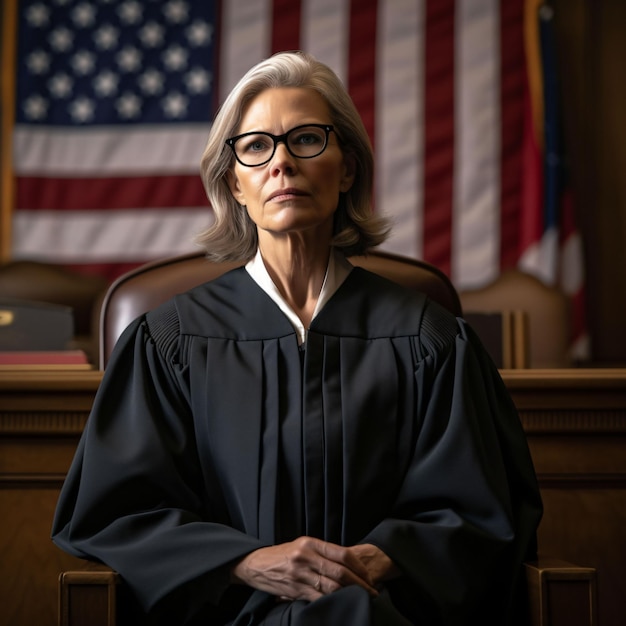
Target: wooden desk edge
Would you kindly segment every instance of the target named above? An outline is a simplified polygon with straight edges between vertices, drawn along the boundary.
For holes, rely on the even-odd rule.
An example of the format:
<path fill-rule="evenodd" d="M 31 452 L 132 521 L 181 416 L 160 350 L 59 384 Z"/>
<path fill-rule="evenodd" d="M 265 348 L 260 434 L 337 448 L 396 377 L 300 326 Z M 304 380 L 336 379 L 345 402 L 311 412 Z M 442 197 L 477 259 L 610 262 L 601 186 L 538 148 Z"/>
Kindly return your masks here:
<path fill-rule="evenodd" d="M 579 368 L 564 368 L 560 369 L 506 369 L 500 370 L 500 374 L 508 389 L 535 388 L 555 389 L 562 388 L 574 388 L 581 389 L 604 388 L 626 389 L 626 368 Z"/>
<path fill-rule="evenodd" d="M 0 371 L 0 392 L 7 392 L 34 389 L 43 390 L 62 391 L 70 389 L 78 390 L 95 391 L 98 387 L 101 381 L 103 373 L 101 370 L 89 370 L 61 369 L 50 370 L 32 369 L 6 370 Z"/>
<path fill-rule="evenodd" d="M 540 388 L 551 389 L 567 388 L 586 389 L 603 388 L 622 389 L 626 390 L 626 368 L 579 368 L 563 369 L 504 369 L 499 371 L 508 389 Z M 69 369 L 41 370 L 34 369 L 6 370 L 0 371 L 0 391 L 6 391 L 25 389 L 67 389 L 96 389 L 102 380 L 103 370 L 76 370 Z"/>

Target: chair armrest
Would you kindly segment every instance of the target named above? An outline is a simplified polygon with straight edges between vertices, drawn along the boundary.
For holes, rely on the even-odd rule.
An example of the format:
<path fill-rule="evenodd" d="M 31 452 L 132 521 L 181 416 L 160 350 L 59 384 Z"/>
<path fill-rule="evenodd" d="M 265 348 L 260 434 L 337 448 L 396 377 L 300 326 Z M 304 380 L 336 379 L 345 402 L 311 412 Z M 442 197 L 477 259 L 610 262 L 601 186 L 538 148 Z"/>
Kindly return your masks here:
<path fill-rule="evenodd" d="M 537 561 L 524 563 L 527 582 L 531 626 L 597 626 L 597 600 L 596 569 L 578 566 L 558 559 L 541 558 Z M 119 575 L 107 567 L 89 563 L 83 570 L 62 572 L 59 577 L 59 626 L 117 626 L 117 590 L 120 580 Z"/>
<path fill-rule="evenodd" d="M 120 579 L 119 575 L 107 567 L 94 564 L 88 564 L 81 570 L 62 572 L 59 577 L 59 593 L 58 622 L 59 626 L 116 626 L 117 620 L 117 589 Z"/>
<path fill-rule="evenodd" d="M 537 561 L 525 563 L 531 622 L 531 626 L 597 626 L 597 571 L 593 568 L 583 567 L 553 558 L 541 558 Z"/>

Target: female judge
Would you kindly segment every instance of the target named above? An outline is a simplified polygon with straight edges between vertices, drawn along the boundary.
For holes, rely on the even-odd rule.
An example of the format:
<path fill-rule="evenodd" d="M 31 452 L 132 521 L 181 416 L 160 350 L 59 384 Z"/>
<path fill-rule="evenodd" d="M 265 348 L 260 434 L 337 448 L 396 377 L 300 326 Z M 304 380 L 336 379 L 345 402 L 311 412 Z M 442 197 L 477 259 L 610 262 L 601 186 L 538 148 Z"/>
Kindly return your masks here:
<path fill-rule="evenodd" d="M 134 321 L 120 338 L 110 361 L 58 505 L 53 527 L 53 541 L 71 554 L 103 562 L 118 571 L 151 623 L 336 625 L 477 624 L 502 626 L 518 618 L 521 562 L 533 552 L 541 505 L 533 468 L 518 417 L 493 364 L 467 325 L 427 299 L 350 264 L 345 257 L 366 252 L 386 237 L 387 223 L 370 213 L 374 161 L 366 131 L 344 87 L 330 69 L 304 53 L 280 53 L 252 68 L 234 89 L 216 116 L 202 161 L 202 176 L 216 219 L 201 239 L 211 260 L 240 260 L 243 266 L 179 296 Z"/>

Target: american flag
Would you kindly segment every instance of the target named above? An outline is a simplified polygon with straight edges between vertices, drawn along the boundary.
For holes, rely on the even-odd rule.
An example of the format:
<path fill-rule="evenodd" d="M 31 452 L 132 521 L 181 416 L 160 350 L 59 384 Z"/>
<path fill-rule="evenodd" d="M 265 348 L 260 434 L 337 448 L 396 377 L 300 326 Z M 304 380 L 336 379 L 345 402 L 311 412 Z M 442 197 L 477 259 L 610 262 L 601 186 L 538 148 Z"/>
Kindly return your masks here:
<path fill-rule="evenodd" d="M 115 275 L 130 266 L 160 256 L 189 251 L 193 235 L 210 223 L 211 214 L 198 175 L 198 166 L 214 110 L 216 46 L 216 4 L 211 2 L 65 1 L 24 0 L 19 5 L 14 162 L 16 178 L 16 206 L 13 223 L 14 257 L 41 258 Z"/>
<path fill-rule="evenodd" d="M 275 51 L 303 48 L 333 68 L 347 85 L 369 132 L 376 154 L 375 209 L 392 217 L 395 227 L 384 249 L 430 261 L 447 272 L 459 290 L 478 287 L 496 278 L 502 270 L 517 265 L 548 283 L 562 285 L 582 310 L 583 279 L 581 247 L 564 181 L 558 121 L 557 71 L 551 49 L 551 19 L 541 0 L 143 0 L 21 0 L 19 18 L 14 164 L 17 194 L 14 214 L 13 257 L 38 257 L 115 274 L 134 263 L 194 249 L 193 236 L 208 225 L 211 216 L 198 177 L 198 164 L 215 108 L 246 70 Z M 586 349 L 583 317 L 579 317 L 573 341 L 580 358 Z"/>

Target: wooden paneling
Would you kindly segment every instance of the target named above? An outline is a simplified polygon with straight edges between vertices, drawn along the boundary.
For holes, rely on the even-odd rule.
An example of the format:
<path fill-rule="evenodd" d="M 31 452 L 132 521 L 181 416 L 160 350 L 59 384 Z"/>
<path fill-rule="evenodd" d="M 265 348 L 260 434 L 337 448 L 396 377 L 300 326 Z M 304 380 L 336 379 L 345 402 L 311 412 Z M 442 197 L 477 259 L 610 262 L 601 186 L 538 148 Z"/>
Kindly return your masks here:
<path fill-rule="evenodd" d="M 561 91 L 566 165 L 574 194 L 573 201 L 585 256 L 587 315 L 594 364 L 625 367 L 626 363 L 626 342 L 615 339 L 623 335 L 623 326 L 626 315 L 626 274 L 619 269 L 626 267 L 626 179 L 623 173 L 626 167 L 626 118 L 623 113 L 626 102 L 626 84 L 623 60 L 626 56 L 626 2 L 622 0 L 549 0 L 555 11 L 559 83 Z"/>
<path fill-rule="evenodd" d="M 626 551 L 626 371 L 610 369 L 594 370 L 512 370 L 503 372 L 503 377 L 518 408 L 528 439 L 544 501 L 544 516 L 539 531 L 539 548 L 542 553 L 554 555 L 577 564 L 595 567 L 598 572 L 599 622 L 602 626 L 622 626 L 626 612 L 626 571 L 623 564 Z"/>
<path fill-rule="evenodd" d="M 70 464 L 101 376 L 98 372 L 71 372 L 61 370 L 46 372 L 0 372 L 0 512 L 0 575 L 4 583 L 0 586 L 0 624 L 15 626 L 54 626 L 57 622 L 57 580 L 59 572 L 79 566 L 81 562 L 57 549 L 50 540 L 51 525 L 60 487 Z"/>
<path fill-rule="evenodd" d="M 518 408 L 528 439 L 544 498 L 545 514 L 539 532 L 540 552 L 598 569 L 599 614 L 601 626 L 620 626 L 623 622 L 626 578 L 622 561 L 626 550 L 626 370 L 506 370 L 501 373 Z M 48 539 L 59 488 L 68 468 L 100 380 L 100 372 L 0 372 L 0 512 L 0 568 L 4 584 L 0 586 L 0 622 L 17 626 L 51 626 L 56 625 L 58 572 L 80 567 L 80 562 L 62 553 Z"/>

